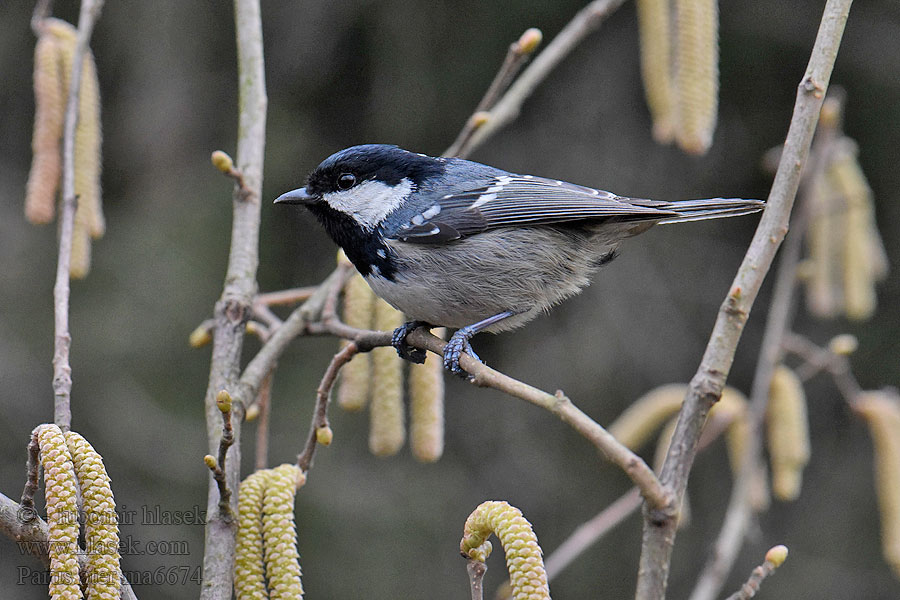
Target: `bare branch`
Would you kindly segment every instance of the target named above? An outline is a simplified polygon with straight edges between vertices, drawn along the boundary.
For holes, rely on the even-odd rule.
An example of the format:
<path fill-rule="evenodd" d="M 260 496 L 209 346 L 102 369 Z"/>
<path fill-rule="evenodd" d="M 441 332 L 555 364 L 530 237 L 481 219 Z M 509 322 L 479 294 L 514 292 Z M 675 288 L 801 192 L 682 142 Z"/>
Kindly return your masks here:
<path fill-rule="evenodd" d="M 483 579 L 488 567 L 485 563 L 474 559 L 467 559 L 467 570 L 469 577 L 471 600 L 483 600 Z"/>
<path fill-rule="evenodd" d="M 317 391 L 317 399 L 306 445 L 303 451 L 298 457 L 297 462 L 298 466 L 304 473 L 308 472 L 312 464 L 317 444 L 319 428 L 328 426 L 327 410 L 330 398 L 330 394 L 341 368 L 353 358 L 359 351 L 355 343 L 351 342 L 342 348 L 332 359 L 324 374 Z"/>
<path fill-rule="evenodd" d="M 258 0 L 235 0 L 234 4 L 238 73 L 238 102 L 239 116 L 236 166 L 242 177 L 234 187 L 232 202 L 233 216 L 230 251 L 223 292 L 214 309 L 215 327 L 209 381 L 205 398 L 206 429 L 210 455 L 219 450 L 222 414 L 216 405 L 216 394 L 224 388 L 236 395 L 246 323 L 250 316 L 253 299 L 257 291 L 258 244 L 267 99 L 265 88 L 261 18 Z M 201 598 L 208 600 L 231 597 L 235 546 L 236 521 L 224 518 L 218 509 L 220 495 L 214 478 L 210 477 L 207 505 L 208 519 L 206 523 Z M 233 427 L 234 444 L 229 447 L 223 469 L 228 489 L 237 489 L 240 481 L 240 430 L 244 407 L 242 401 L 234 403 Z M 232 511 L 236 510 L 236 497 L 232 495 L 230 506 Z"/>
<path fill-rule="evenodd" d="M 807 71 L 799 86 L 794 111 L 779 166 L 766 208 L 754 237 L 720 311 L 701 364 L 691 383 L 660 478 L 665 487 L 674 494 L 676 502 L 672 506 L 678 506 L 683 497 L 703 423 L 712 404 L 719 398 L 732 363 L 736 347 L 754 301 L 764 278 L 787 231 L 789 218 L 835 59 L 852 0 L 828 0 Z M 664 598 L 675 531 L 676 515 L 674 510 L 663 512 L 646 510 L 641 558 L 636 596 L 637 600 L 659 600 Z"/>
<path fill-rule="evenodd" d="M 37 436 L 36 428 L 32 433 L 28 446 L 28 456 L 26 466 L 26 481 L 21 498 L 21 504 L 23 509 L 34 510 L 34 496 L 39 487 L 39 482 L 41 465 L 40 460 L 40 447 Z"/>
<path fill-rule="evenodd" d="M 802 252 L 802 241 L 808 224 L 810 203 L 805 200 L 803 194 L 791 222 L 792 235 L 787 237 L 781 253 L 751 391 L 748 421 L 749 434 L 740 469 L 732 489 L 724 521 L 709 558 L 700 574 L 690 600 L 713 600 L 720 592 L 736 560 L 752 516 L 751 491 L 756 472 L 761 469 L 762 431 L 772 377 L 781 356 L 783 344 L 792 320 L 798 279 L 797 274 Z M 817 174 L 824 170 L 833 143 L 835 131 L 819 127 L 810 152 L 809 165 L 801 174 L 802 191 L 811 192 L 808 183 L 817 179 Z"/>
<path fill-rule="evenodd" d="M 72 383 L 69 353 L 71 342 L 69 327 L 70 267 L 74 217 L 77 201 L 75 195 L 75 134 L 78 117 L 79 96 L 83 63 L 95 22 L 103 5 L 103 0 L 82 0 L 75 48 L 72 60 L 72 69 L 64 122 L 63 142 L 62 202 L 59 224 L 59 250 L 54 295 L 55 330 L 53 363 L 54 421 L 63 431 L 69 431 L 71 424 L 71 409 L 70 402 Z"/>

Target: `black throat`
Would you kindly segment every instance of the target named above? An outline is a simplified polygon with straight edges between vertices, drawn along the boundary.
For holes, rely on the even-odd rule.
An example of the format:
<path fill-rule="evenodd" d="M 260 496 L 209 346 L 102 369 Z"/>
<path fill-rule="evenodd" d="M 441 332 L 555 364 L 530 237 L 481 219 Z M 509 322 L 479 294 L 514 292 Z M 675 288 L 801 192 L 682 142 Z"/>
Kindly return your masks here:
<path fill-rule="evenodd" d="M 361 275 L 379 275 L 392 281 L 396 270 L 393 263 L 389 259 L 391 251 L 377 232 L 371 232 L 364 229 L 350 216 L 334 209 L 324 202 L 318 202 L 306 206 L 316 217 L 329 235 L 344 251 Z"/>

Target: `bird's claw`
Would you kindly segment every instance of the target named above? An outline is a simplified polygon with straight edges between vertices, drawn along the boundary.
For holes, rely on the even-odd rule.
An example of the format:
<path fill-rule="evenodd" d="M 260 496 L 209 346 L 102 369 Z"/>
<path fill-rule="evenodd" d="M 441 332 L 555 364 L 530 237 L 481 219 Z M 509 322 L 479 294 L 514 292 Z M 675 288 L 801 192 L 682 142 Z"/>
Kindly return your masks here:
<path fill-rule="evenodd" d="M 459 362 L 462 352 L 466 353 L 479 362 L 483 362 L 474 351 L 470 342 L 470 338 L 474 333 L 467 330 L 469 328 L 462 328 L 455 333 L 450 339 L 444 349 L 443 360 L 444 368 L 457 376 L 465 378 L 470 376 L 467 372 L 461 368 Z"/>
<path fill-rule="evenodd" d="M 403 324 L 394 331 L 392 336 L 391 345 L 396 349 L 399 356 L 403 359 L 416 364 L 423 364 L 426 359 L 426 351 L 411 346 L 407 343 L 406 338 L 412 331 L 422 326 L 428 326 L 428 324 L 421 321 L 411 321 Z"/>

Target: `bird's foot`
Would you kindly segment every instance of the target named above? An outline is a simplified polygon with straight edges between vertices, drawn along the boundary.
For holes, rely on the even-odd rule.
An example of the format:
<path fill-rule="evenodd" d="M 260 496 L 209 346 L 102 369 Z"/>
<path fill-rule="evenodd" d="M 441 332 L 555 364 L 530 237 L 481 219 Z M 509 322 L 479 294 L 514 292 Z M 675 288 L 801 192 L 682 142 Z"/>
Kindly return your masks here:
<path fill-rule="evenodd" d="M 444 349 L 443 360 L 444 368 L 456 375 L 465 378 L 470 375 L 460 367 L 459 361 L 462 353 L 465 352 L 479 362 L 483 362 L 474 351 L 469 340 L 478 331 L 470 326 L 460 329 L 451 337 Z"/>
<path fill-rule="evenodd" d="M 422 321 L 409 321 L 397 328 L 394 332 L 392 337 L 391 344 L 397 351 L 399 356 L 404 359 L 416 364 L 424 364 L 426 357 L 426 351 L 411 346 L 407 343 L 406 338 L 411 332 L 420 327 L 431 327 L 429 324 Z"/>

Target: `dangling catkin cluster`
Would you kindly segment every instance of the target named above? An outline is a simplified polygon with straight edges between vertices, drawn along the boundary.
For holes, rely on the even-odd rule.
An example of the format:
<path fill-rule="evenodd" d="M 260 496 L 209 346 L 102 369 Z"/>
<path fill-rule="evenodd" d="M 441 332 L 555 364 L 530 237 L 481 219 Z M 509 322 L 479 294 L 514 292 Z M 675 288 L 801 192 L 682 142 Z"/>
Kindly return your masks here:
<path fill-rule="evenodd" d="M 772 490 L 776 498 L 783 501 L 795 500 L 800 495 L 803 470 L 810 459 L 810 444 L 806 400 L 802 383 L 794 371 L 783 365 L 778 365 L 774 371 L 770 386 L 766 417 L 767 436 L 768 448 L 772 472 Z"/>
<path fill-rule="evenodd" d="M 875 484 L 878 497 L 881 522 L 882 548 L 885 560 L 893 569 L 897 577 L 900 578 L 900 401 L 895 394 L 875 391 L 860 394 L 854 404 L 854 408 L 867 422 L 873 442 L 875 469 Z"/>
<path fill-rule="evenodd" d="M 118 523 L 110 480 L 101 457 L 86 439 L 77 433 L 70 431 L 65 433 L 65 439 L 72 458 L 82 497 L 83 509 L 86 515 L 85 524 L 85 543 L 88 551 L 87 596 L 88 600 L 117 600 L 119 595 L 121 571 L 120 564 Z"/>
<path fill-rule="evenodd" d="M 718 99 L 718 11 L 717 0 L 637 0 L 637 10 L 641 47 L 641 65 L 646 97 L 653 121 L 653 136 L 659 143 L 669 143 L 674 138 L 684 151 L 694 154 L 704 154 L 711 145 L 717 117 Z"/>
<path fill-rule="evenodd" d="M 64 437 L 59 427 L 52 424 L 40 425 L 36 430 L 40 451 L 41 463 L 44 470 L 47 519 L 49 527 L 50 580 L 49 591 L 52 600 L 73 600 L 82 598 L 77 558 L 79 527 L 77 519 L 78 511 L 76 481 L 72 459 Z"/>
<path fill-rule="evenodd" d="M 460 551 L 463 556 L 483 563 L 491 553 L 492 546 L 488 539 L 493 532 L 499 538 L 504 550 L 512 588 L 512 597 L 516 600 L 538 600 L 550 598 L 547 578 L 542 559 L 542 552 L 530 523 L 525 519 L 520 510 L 503 501 L 487 501 L 478 506 L 466 520 L 463 537 L 460 543 Z"/>
<path fill-rule="evenodd" d="M 85 538 L 87 554 L 87 572 L 85 576 L 88 600 L 118 600 L 121 575 L 117 518 L 109 479 L 100 456 L 82 436 L 73 432 L 63 433 L 57 425 L 45 423 L 34 430 L 40 450 L 40 459 L 44 470 L 50 559 L 50 595 L 53 600 L 71 600 L 83 598 L 77 557 L 79 529 L 77 486 L 81 489 L 82 507 L 85 517 Z"/>
<path fill-rule="evenodd" d="M 236 540 L 235 569 L 235 594 L 238 600 L 280 599 L 287 600 L 299 600 L 303 594 L 296 530 L 294 519 L 294 499 L 296 490 L 305 483 L 305 475 L 296 465 L 285 464 L 275 468 L 257 471 L 246 478 L 240 485 L 238 504 L 238 531 Z"/>
<path fill-rule="evenodd" d="M 61 147 L 65 107 L 67 100 L 77 33 L 75 28 L 61 20 L 49 18 L 41 22 L 40 35 L 35 49 L 34 82 L 36 111 L 32 145 L 33 161 L 26 187 L 25 214 L 30 222 L 38 224 L 49 223 L 54 216 L 57 191 L 61 180 Z M 88 48 L 82 66 L 77 123 L 74 142 L 75 193 L 77 200 L 72 243 L 70 274 L 73 278 L 82 278 L 88 273 L 90 266 L 90 240 L 101 237 L 105 231 L 105 221 L 102 213 L 100 179 L 101 157 L 101 140 L 99 87 L 93 55 Z"/>
<path fill-rule="evenodd" d="M 825 167 L 809 185 L 808 197 L 810 218 L 806 239 L 808 259 L 803 263 L 801 273 L 805 277 L 807 306 L 811 313 L 821 318 L 831 318 L 844 315 L 851 319 L 862 320 L 871 317 L 876 307 L 875 284 L 887 275 L 888 265 L 885 250 L 874 219 L 874 202 L 871 191 L 858 161 L 856 144 L 846 136 L 834 141 L 832 151 L 827 155 Z"/>
<path fill-rule="evenodd" d="M 406 439 L 403 372 L 405 361 L 400 360 L 392 346 L 357 354 L 341 369 L 340 382 L 337 393 L 338 402 L 344 409 L 354 411 L 370 406 L 370 427 L 369 446 L 372 453 L 378 456 L 392 456 L 401 449 Z M 433 462 L 439 459 L 443 450 L 443 409 L 444 393 L 443 370 L 439 360 L 433 358 L 422 365 L 410 364 L 407 381 L 410 404 L 410 446 L 415 459 L 425 462 Z M 404 315 L 373 294 L 366 281 L 355 272 L 344 288 L 342 319 L 348 325 L 361 329 L 393 330 L 404 323 Z M 339 263 L 348 260 L 341 250 L 338 255 Z M 443 329 L 435 329 L 434 334 L 443 337 Z"/>

